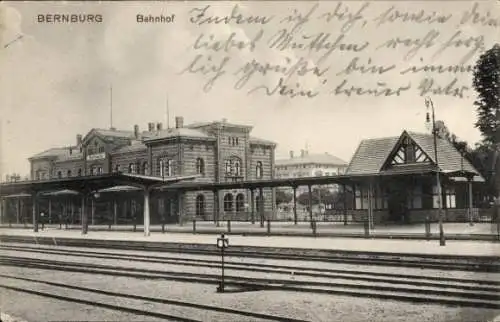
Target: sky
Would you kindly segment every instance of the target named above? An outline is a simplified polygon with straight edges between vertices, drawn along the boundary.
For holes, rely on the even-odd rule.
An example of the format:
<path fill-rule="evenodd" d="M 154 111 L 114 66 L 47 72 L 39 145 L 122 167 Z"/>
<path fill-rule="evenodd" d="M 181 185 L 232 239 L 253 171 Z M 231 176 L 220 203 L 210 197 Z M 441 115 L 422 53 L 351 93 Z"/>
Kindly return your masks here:
<path fill-rule="evenodd" d="M 428 1 L 422 2 L 404 1 L 374 2 L 252 1 L 240 3 L 235 10 L 233 2 L 127 2 L 123 3 L 85 2 L 0 2 L 0 107 L 1 173 L 29 174 L 29 156 L 53 147 L 75 144 L 77 134 L 86 134 L 91 128 L 110 128 L 110 87 L 112 85 L 113 127 L 130 131 L 136 123 L 144 130 L 149 122 L 166 122 L 167 96 L 171 126 L 175 116 L 183 116 L 185 124 L 226 118 L 229 122 L 253 125 L 252 135 L 277 142 L 277 158 L 287 157 L 290 150 L 309 149 L 310 153 L 329 153 L 349 161 L 361 139 L 399 135 L 404 129 L 426 133 L 424 96 L 430 96 L 435 107 L 437 119 L 443 120 L 453 133 L 472 144 L 481 138 L 474 126 L 476 115 L 473 103 L 476 97 L 473 89 L 462 91 L 462 97 L 454 96 L 452 89 L 445 93 L 422 93 L 417 89 L 424 78 L 434 79 L 434 86 L 471 87 L 472 73 L 400 72 L 411 66 L 436 65 L 473 65 L 481 53 L 498 41 L 500 14 L 496 1 Z M 358 53 L 339 46 L 324 58 L 326 50 L 310 50 L 294 46 L 271 48 L 272 38 L 284 28 L 292 34 L 294 41 L 309 44 L 319 33 L 328 33 L 331 43 L 343 33 L 342 43 L 358 44 Z M 281 65 L 297 61 L 307 62 L 308 67 L 326 71 L 317 75 L 312 72 L 284 76 L 272 71 L 255 72 L 245 86 L 235 90 L 235 84 L 243 74 L 236 71 L 260 64 Z M 394 89 L 411 85 L 398 96 L 336 95 L 334 90 L 345 79 L 350 86 L 376 89 L 381 82 Z M 257 16 L 270 18 L 268 23 L 239 23 L 234 19 L 229 23 L 194 23 L 189 20 L 207 6 L 206 16 L 230 16 L 232 11 L 245 17 Z M 39 14 L 101 14 L 101 23 L 54 23 L 38 22 Z M 212 59 L 212 66 L 218 66 L 228 56 L 223 75 L 216 80 L 210 90 L 204 90 L 213 73 L 185 72 L 199 54 L 203 56 L 198 63 Z M 271 93 L 281 76 L 292 89 L 297 84 L 318 94 L 312 98 L 277 94 L 267 95 L 262 85 Z M 213 50 L 200 48 L 202 42 L 210 39 L 227 40 L 233 32 L 234 40 L 248 42 L 258 38 L 252 47 Z M 349 75 L 341 74 L 354 58 L 359 65 L 367 64 L 369 57 L 372 65 L 394 67 L 383 74 L 363 73 L 354 67 Z M 137 14 L 174 16 L 172 23 L 137 23 Z M 297 19 L 286 20 L 287 15 L 298 13 L 309 18 L 294 29 Z M 421 15 L 421 21 L 402 21 L 407 12 Z M 440 22 L 423 19 L 429 15 L 450 16 Z M 399 44 L 386 48 L 391 39 Z M 386 11 L 385 21 L 379 17 Z M 421 48 L 411 51 L 419 43 Z"/>

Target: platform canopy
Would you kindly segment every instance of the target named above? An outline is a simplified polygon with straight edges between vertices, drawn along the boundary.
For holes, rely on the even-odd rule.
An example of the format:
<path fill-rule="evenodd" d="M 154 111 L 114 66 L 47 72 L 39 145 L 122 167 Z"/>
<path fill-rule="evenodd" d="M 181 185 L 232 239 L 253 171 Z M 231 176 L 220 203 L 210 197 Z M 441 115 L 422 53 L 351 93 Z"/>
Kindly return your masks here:
<path fill-rule="evenodd" d="M 73 193 L 92 192 L 118 186 L 130 186 L 139 189 L 152 189 L 183 181 L 196 179 L 198 175 L 171 177 L 165 178 L 133 174 L 114 173 L 92 176 L 73 177 L 47 180 L 24 181 L 0 184 L 0 197 L 16 195 L 25 195 L 30 196 L 34 193 L 39 193 L 52 195 Z"/>

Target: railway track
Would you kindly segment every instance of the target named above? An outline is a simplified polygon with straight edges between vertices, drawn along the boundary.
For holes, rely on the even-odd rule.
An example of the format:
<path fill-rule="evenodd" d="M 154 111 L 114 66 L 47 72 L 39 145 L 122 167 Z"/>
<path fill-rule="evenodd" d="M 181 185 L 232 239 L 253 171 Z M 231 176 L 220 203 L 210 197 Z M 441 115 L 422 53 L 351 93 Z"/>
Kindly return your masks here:
<path fill-rule="evenodd" d="M 322 262 L 378 266 L 409 267 L 424 268 L 444 270 L 455 270 L 485 272 L 500 272 L 500 256 L 465 256 L 437 255 L 427 254 L 423 255 L 413 254 L 401 254 L 349 251 L 274 248 L 237 246 L 232 246 L 224 252 L 227 256 L 236 257 L 291 260 L 302 260 Z M 110 240 L 98 240 L 56 239 L 46 237 L 36 238 L 30 238 L 15 236 L 0 235 L 1 246 L 11 243 L 29 244 L 36 243 L 40 245 L 54 245 L 69 247 L 111 249 L 115 250 L 142 251 L 183 254 L 202 255 L 220 255 L 219 250 L 213 245 L 201 244 L 139 242 L 116 241 Z"/>
<path fill-rule="evenodd" d="M 187 308 L 197 311 L 203 315 L 208 311 L 217 313 L 225 317 L 224 321 L 241 320 L 245 317 L 252 318 L 252 321 L 280 321 L 303 322 L 304 320 L 268 314 L 233 309 L 212 305 L 207 305 L 167 299 L 143 296 L 128 293 L 114 292 L 98 289 L 60 283 L 4 274 L 0 274 L 3 279 L 29 283 L 30 287 L 22 287 L 0 284 L 0 288 L 59 300 L 81 304 L 139 315 L 145 317 L 151 317 L 174 321 L 203 321 L 200 319 L 195 319 L 185 316 L 161 313 L 153 310 L 146 310 L 129 306 L 112 304 L 102 301 L 93 301 L 82 299 L 82 293 L 88 293 L 91 298 L 98 294 L 110 298 L 109 302 L 113 302 L 117 298 L 140 301 L 140 307 L 144 307 L 148 303 L 157 303 L 183 309 Z M 40 284 L 54 288 L 54 292 L 38 291 L 33 289 Z M 78 291 L 78 296 L 61 295 L 60 289 L 65 289 L 65 293 L 73 291 Z"/>
<path fill-rule="evenodd" d="M 412 302 L 420 302 L 460 306 L 478 307 L 500 309 L 500 286 L 498 281 L 479 281 L 468 279 L 437 279 L 430 276 L 421 276 L 397 274 L 362 272 L 339 272 L 334 270 L 293 267 L 294 279 L 290 279 L 290 266 L 282 266 L 264 267 L 260 264 L 227 263 L 225 285 L 240 290 L 265 290 L 302 292 L 343 295 L 385 299 Z M 191 283 L 218 284 L 220 277 L 217 263 L 192 263 L 187 265 L 198 264 L 205 268 L 218 269 L 213 273 L 196 273 L 183 270 L 160 270 L 146 269 L 123 266 L 63 261 L 58 261 L 51 259 L 40 259 L 12 256 L 0 256 L 0 265 L 37 269 L 117 276 L 145 279 L 154 279 L 186 282 Z M 268 274 L 268 278 L 247 276 L 251 273 Z M 177 259 L 180 265 L 188 264 L 181 259 Z M 242 271 L 246 271 L 247 277 L 242 275 Z"/>
<path fill-rule="evenodd" d="M 242 271 L 257 271 L 263 273 L 275 273 L 288 275 L 292 273 L 297 276 L 322 277 L 326 276 L 330 278 L 340 277 L 341 278 L 345 277 L 354 278 L 361 281 L 368 276 L 368 281 L 374 278 L 390 278 L 392 283 L 396 284 L 398 283 L 403 284 L 410 283 L 416 285 L 424 285 L 426 281 L 436 282 L 445 282 L 456 283 L 463 280 L 453 278 L 404 274 L 400 274 L 362 271 L 339 269 L 307 267 L 302 266 L 282 265 L 246 262 L 237 261 L 225 258 L 225 268 Z M 127 254 L 119 254 L 110 252 L 79 250 L 76 252 L 73 250 L 23 246 L 0 246 L 0 250 L 11 250 L 37 254 L 52 255 L 61 255 L 73 257 L 77 257 L 107 259 L 111 259 L 161 264 L 172 264 L 180 266 L 202 267 L 213 268 L 221 268 L 220 259 L 204 259 L 149 255 Z M 479 285 L 500 286 L 500 281 L 482 280 L 466 280 L 466 282 L 472 282 Z M 400 282 L 398 279 L 404 279 Z"/>

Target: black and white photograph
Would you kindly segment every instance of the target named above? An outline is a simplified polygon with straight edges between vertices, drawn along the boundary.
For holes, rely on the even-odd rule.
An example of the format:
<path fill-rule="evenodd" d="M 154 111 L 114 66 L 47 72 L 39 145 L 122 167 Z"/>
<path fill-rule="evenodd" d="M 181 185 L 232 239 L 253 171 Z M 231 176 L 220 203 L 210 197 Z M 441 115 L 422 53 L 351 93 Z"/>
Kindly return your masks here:
<path fill-rule="evenodd" d="M 117 321 L 166 321 L 235 322 L 244 321 L 365 322 L 500 322 L 500 0 L 359 0 L 140 1 L 9 1 L 0 1 L 0 322 Z"/>

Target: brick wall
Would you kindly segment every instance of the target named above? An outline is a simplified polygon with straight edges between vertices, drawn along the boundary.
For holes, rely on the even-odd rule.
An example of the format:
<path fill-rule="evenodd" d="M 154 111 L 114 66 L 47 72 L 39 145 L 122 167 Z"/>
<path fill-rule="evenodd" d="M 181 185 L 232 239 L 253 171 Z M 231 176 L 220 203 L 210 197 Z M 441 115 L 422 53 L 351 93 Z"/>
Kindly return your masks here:
<path fill-rule="evenodd" d="M 170 142 L 167 144 L 161 144 L 163 145 L 156 144 L 151 146 L 152 164 L 153 165 L 152 172 L 152 176 L 160 176 L 160 171 L 159 164 L 160 158 L 167 158 L 172 160 L 172 164 L 173 168 L 172 172 L 172 176 L 177 176 L 182 175 L 180 166 L 182 158 L 181 144 L 179 140 L 178 142 Z"/>
<path fill-rule="evenodd" d="M 81 169 L 83 176 L 84 160 L 82 159 L 79 159 L 75 160 L 69 160 L 61 162 L 56 162 L 54 165 L 54 170 L 53 175 L 56 179 L 58 171 L 61 171 L 62 177 L 64 178 L 68 177 L 68 170 L 72 171 L 71 172 L 71 177 L 75 177 L 78 176 L 78 170 Z"/>
<path fill-rule="evenodd" d="M 142 167 L 143 163 L 148 161 L 147 149 L 145 147 L 143 150 L 137 151 L 133 151 L 126 153 L 121 153 L 112 155 L 111 162 L 111 171 L 114 171 L 115 170 L 118 165 L 123 173 L 128 173 L 129 165 L 132 163 L 141 166 L 137 171 L 142 171 Z M 148 163 L 148 167 L 150 166 Z"/>
<path fill-rule="evenodd" d="M 182 167 L 182 171 L 184 175 L 197 175 L 197 159 L 202 158 L 204 165 L 204 174 L 195 180 L 201 182 L 216 182 L 216 153 L 215 142 L 211 141 L 192 141 L 184 142 L 182 145 L 183 156 Z M 213 218 L 213 209 L 214 197 L 212 191 L 202 191 L 198 192 L 186 192 L 183 197 L 184 214 L 184 218 L 193 218 L 196 213 L 196 197 L 201 194 L 204 197 L 205 213 L 206 218 Z"/>
<path fill-rule="evenodd" d="M 45 159 L 43 160 L 35 160 L 31 161 L 31 166 L 32 170 L 31 177 L 33 180 L 37 180 L 36 175 L 37 171 L 41 171 L 40 172 L 45 174 L 45 179 L 49 179 L 53 173 L 53 162 L 49 160 Z"/>
<path fill-rule="evenodd" d="M 266 180 L 274 178 L 273 171 L 274 153 L 273 149 L 267 146 L 252 144 L 249 150 L 251 158 L 250 159 L 248 173 L 248 180 Z M 274 196 L 273 189 L 269 188 L 263 188 L 264 201 L 264 205 L 265 211 L 269 211 L 273 209 L 275 205 L 274 200 Z M 257 178 L 257 166 L 260 161 L 262 165 L 262 178 Z M 248 193 L 248 198 L 250 198 L 250 193 Z M 256 197 L 258 193 L 256 190 Z"/>

